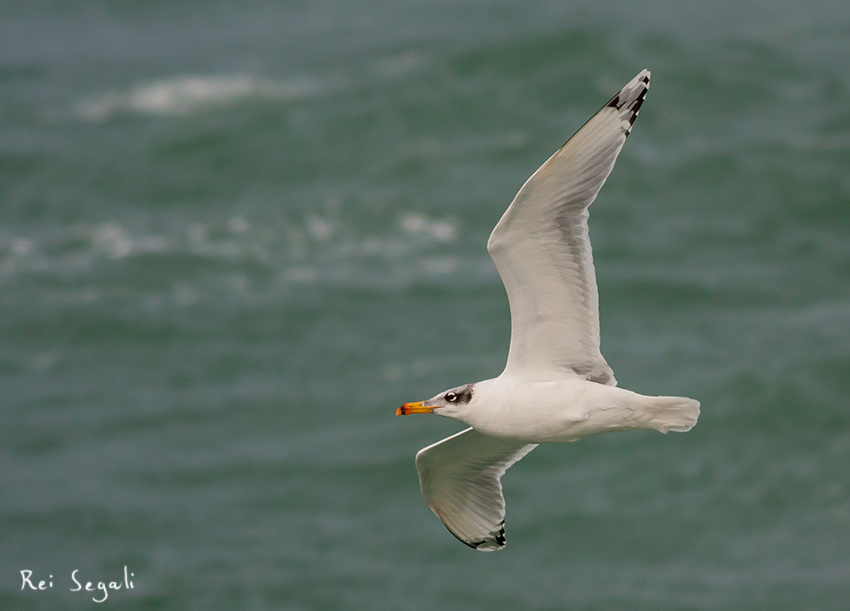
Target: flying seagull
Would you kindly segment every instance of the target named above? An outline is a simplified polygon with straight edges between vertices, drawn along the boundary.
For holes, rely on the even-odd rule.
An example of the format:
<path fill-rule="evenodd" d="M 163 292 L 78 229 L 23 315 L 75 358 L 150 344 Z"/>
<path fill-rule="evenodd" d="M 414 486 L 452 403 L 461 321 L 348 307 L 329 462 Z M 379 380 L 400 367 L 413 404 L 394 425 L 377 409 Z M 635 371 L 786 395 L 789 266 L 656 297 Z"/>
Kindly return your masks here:
<path fill-rule="evenodd" d="M 649 87 L 650 72 L 644 69 L 609 101 L 525 182 L 489 237 L 488 250 L 504 283 L 511 310 L 511 337 L 506 367 L 498 377 L 449 389 L 425 401 L 404 403 L 395 414 L 432 413 L 453 418 L 472 427 L 418 451 L 415 459 L 423 498 L 452 534 L 468 546 L 485 552 L 505 547 L 505 506 L 500 477 L 541 442 L 571 442 L 588 435 L 633 429 L 686 432 L 697 423 L 700 402 L 684 397 L 646 396 L 618 387 L 612 370 L 601 354 L 597 288 L 588 231 L 588 209 L 609 175 L 638 114 Z"/>

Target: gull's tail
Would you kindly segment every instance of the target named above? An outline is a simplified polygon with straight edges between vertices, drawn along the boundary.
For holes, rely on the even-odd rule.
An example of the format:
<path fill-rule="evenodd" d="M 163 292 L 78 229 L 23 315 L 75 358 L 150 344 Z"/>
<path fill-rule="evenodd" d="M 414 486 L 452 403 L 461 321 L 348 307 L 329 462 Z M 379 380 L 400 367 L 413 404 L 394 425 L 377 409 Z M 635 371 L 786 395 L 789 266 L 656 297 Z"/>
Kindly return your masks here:
<path fill-rule="evenodd" d="M 649 405 L 645 408 L 645 412 L 649 419 L 647 427 L 666 433 L 670 431 L 681 432 L 688 432 L 696 423 L 700 413 L 700 402 L 684 397 L 677 397 L 661 396 L 651 398 Z"/>

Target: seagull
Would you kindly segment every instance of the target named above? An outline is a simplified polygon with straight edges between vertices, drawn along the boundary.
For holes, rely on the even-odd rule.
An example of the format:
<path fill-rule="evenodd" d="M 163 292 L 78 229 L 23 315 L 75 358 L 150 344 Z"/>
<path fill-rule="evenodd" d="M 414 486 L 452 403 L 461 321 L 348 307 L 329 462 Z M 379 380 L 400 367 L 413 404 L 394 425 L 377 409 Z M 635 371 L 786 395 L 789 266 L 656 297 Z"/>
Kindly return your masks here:
<path fill-rule="evenodd" d="M 634 429 L 686 432 L 696 424 L 701 403 L 686 397 L 646 396 L 618 387 L 612 370 L 601 354 L 597 288 L 588 231 L 588 210 L 609 175 L 638 114 L 649 88 L 650 72 L 644 69 L 619 91 L 525 182 L 492 232 L 487 247 L 505 286 L 511 311 L 511 335 L 506 367 L 498 377 L 452 388 L 424 401 L 406 403 L 397 409 L 396 415 L 433 413 L 458 420 L 471 427 L 418 451 L 415 461 L 422 495 L 429 506 L 456 538 L 478 551 L 493 551 L 505 547 L 505 503 L 500 479 L 507 470 L 541 443 L 574 441 L 590 435 Z"/>

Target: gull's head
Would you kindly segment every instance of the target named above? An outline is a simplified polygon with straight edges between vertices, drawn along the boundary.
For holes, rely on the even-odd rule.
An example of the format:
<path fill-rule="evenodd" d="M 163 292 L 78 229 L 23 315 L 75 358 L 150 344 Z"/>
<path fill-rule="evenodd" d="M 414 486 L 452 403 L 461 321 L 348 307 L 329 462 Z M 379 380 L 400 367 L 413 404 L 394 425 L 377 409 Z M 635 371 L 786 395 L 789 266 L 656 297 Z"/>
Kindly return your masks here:
<path fill-rule="evenodd" d="M 465 421 L 475 397 L 475 384 L 466 384 L 442 392 L 434 397 L 425 401 L 406 403 L 397 409 L 396 415 L 403 415 L 429 413 L 445 416 Z"/>

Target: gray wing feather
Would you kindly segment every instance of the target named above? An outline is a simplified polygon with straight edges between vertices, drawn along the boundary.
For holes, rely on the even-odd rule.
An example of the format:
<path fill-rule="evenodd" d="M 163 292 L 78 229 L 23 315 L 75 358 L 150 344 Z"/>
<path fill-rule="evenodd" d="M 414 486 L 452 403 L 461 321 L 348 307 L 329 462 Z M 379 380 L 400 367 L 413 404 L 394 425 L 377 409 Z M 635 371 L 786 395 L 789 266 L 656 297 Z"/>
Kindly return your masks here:
<path fill-rule="evenodd" d="M 528 370 L 540 375 L 548 371 L 558 375 L 569 369 L 584 378 L 616 386 L 614 374 L 601 354 L 598 309 L 598 295 L 587 222 L 588 209 L 609 175 L 648 91 L 650 74 L 644 69 L 586 123 L 573 137 L 533 174 L 523 186 L 491 234 L 488 249 L 505 285 L 511 307 L 512 335 L 506 370 Z"/>
<path fill-rule="evenodd" d="M 454 536 L 467 545 L 481 551 L 500 550 L 506 544 L 504 527 L 505 515 L 505 503 L 502 491 L 501 478 L 507 469 L 537 446 L 519 441 L 486 436 L 470 428 L 422 449 L 417 453 L 416 462 L 422 494 L 428 505 Z"/>

